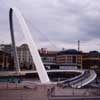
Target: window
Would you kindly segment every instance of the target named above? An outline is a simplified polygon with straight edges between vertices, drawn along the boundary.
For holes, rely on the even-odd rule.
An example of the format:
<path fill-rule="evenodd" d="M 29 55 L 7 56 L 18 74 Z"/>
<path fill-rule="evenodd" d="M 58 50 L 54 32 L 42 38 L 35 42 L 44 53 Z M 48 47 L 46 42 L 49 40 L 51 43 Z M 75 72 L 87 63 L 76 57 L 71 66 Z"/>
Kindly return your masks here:
<path fill-rule="evenodd" d="M 72 56 L 67 56 L 67 63 L 72 63 Z"/>
<path fill-rule="evenodd" d="M 76 63 L 76 56 L 73 56 L 72 59 L 72 63 Z"/>

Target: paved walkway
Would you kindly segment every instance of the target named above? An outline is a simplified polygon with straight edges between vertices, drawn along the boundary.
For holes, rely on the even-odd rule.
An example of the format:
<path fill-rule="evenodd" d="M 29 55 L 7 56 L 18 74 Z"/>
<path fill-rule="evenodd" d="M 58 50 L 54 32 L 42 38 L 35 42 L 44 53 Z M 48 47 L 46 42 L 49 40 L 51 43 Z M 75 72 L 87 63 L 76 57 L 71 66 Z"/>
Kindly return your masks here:
<path fill-rule="evenodd" d="M 81 97 L 83 96 L 79 97 L 74 97 L 76 96 L 72 97 L 73 96 L 69 97 L 61 97 L 57 96 L 59 97 L 50 97 L 49 100 L 100 100 L 100 96 L 90 97 L 83 97 L 85 96 Z"/>
<path fill-rule="evenodd" d="M 37 88 L 37 87 L 33 89 L 6 89 L 0 90 L 0 100 L 48 100 L 47 93 L 47 89 L 45 87 L 41 87 Z"/>
<path fill-rule="evenodd" d="M 15 84 L 8 84 L 8 87 L 7 87 L 3 84 L 1 85 L 0 83 L 0 100 L 100 100 L 100 97 L 97 97 L 97 94 L 94 94 L 98 91 L 95 89 L 89 89 L 91 90 L 87 89 L 89 90 L 85 89 L 80 89 L 64 88 L 65 89 L 56 86 L 56 87 L 49 85 L 36 85 L 32 86 L 35 88 L 30 89 L 27 87 L 20 86 L 14 87 L 17 85 L 13 86 Z M 84 98 L 86 99 L 81 99 L 84 97 L 87 96 L 88 98 L 89 99 Z M 93 98 L 95 99 L 90 99 L 89 97 Z M 100 90 L 98 92 L 100 95 Z"/>

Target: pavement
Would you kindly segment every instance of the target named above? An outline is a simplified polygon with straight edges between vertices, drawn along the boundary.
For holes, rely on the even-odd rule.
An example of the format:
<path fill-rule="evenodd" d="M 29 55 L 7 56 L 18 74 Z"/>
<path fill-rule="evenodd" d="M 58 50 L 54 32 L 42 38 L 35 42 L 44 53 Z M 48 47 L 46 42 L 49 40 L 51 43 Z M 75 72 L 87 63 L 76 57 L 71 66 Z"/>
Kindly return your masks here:
<path fill-rule="evenodd" d="M 32 89 L 30 89 L 27 87 L 23 86 L 19 84 L 13 84 L 15 83 L 9 84 L 4 83 L 0 84 L 0 100 L 100 100 L 100 88 L 99 90 L 97 89 L 78 89 L 66 88 L 62 88 L 57 86 L 47 85 L 37 85 L 35 84 Z"/>
<path fill-rule="evenodd" d="M 81 96 L 82 97 L 77 96 L 79 97 L 75 96 L 71 97 L 61 97 L 57 96 L 59 97 L 50 97 L 49 100 L 100 100 L 100 96 L 87 97 Z"/>

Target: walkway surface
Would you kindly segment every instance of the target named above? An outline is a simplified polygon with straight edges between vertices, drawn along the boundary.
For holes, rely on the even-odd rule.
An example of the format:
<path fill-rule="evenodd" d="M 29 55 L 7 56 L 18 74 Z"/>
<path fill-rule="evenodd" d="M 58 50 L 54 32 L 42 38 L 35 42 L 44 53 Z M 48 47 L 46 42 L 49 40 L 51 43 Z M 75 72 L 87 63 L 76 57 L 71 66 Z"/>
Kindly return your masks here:
<path fill-rule="evenodd" d="M 63 87 L 71 86 L 73 88 L 80 88 L 84 86 L 89 84 L 90 83 L 94 80 L 95 80 L 96 76 L 97 76 L 94 70 L 86 70 L 84 71 L 79 75 L 73 78 L 68 79 L 64 81 L 61 83 L 59 84 L 62 84 Z"/>
<path fill-rule="evenodd" d="M 94 70 L 47 70 L 47 72 L 52 72 L 50 73 L 55 72 L 67 72 L 65 73 L 70 72 L 77 72 L 81 74 L 69 80 L 64 80 L 66 81 L 61 83 L 63 84 L 64 82 L 65 87 L 67 83 L 68 84 L 72 87 L 75 88 L 80 88 L 92 82 L 96 77 L 97 76 Z M 28 73 L 37 73 L 37 71 L 21 71 L 20 73 L 16 73 L 15 71 L 10 72 L 9 70 L 8 72 L 6 71 L 4 72 L 0 72 L 0 76 L 13 76 L 24 75 Z"/>
<path fill-rule="evenodd" d="M 72 83 L 71 84 L 72 87 L 76 88 L 80 88 L 92 82 L 96 77 L 97 76 L 94 70 L 90 70 L 88 71 L 89 70 L 85 71 L 85 74 L 79 79 Z"/>
<path fill-rule="evenodd" d="M 27 71 L 22 71 L 18 72 L 14 71 L 0 71 L 0 76 L 13 76 L 24 75 L 30 73 L 37 73 L 37 71 L 35 70 L 31 70 Z M 85 70 L 61 70 L 57 69 L 59 70 L 47 70 L 48 74 L 50 71 L 51 73 L 54 72 L 76 72 L 81 73 Z"/>
<path fill-rule="evenodd" d="M 99 90 L 97 89 L 78 89 L 66 88 L 64 89 L 56 86 L 46 85 L 36 85 L 32 86 L 35 88 L 31 89 L 30 89 L 26 87 L 21 86 L 19 87 L 20 86 L 15 87 L 13 86 L 12 88 L 12 85 L 15 85 L 13 84 L 8 84 L 8 86 L 4 88 L 5 87 L 1 87 L 5 84 L 0 84 L 0 100 L 100 100 L 100 88 Z M 81 98 L 86 98 L 84 99 Z M 89 98 L 94 98 L 92 99 Z M 95 94 L 96 93 L 98 94 Z"/>

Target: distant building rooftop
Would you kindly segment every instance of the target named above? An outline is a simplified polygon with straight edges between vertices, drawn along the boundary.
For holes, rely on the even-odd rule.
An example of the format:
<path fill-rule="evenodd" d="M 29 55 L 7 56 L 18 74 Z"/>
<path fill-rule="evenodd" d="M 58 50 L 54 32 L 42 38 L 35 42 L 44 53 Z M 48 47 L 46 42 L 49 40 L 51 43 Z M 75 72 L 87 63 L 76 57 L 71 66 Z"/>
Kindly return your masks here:
<path fill-rule="evenodd" d="M 58 52 L 58 55 L 65 54 L 82 54 L 82 52 L 80 51 L 78 51 L 74 49 L 67 49 L 69 50 L 65 50 Z"/>
<path fill-rule="evenodd" d="M 83 53 L 83 56 L 86 57 L 100 57 L 100 53 L 97 51 L 91 51 L 88 53 Z"/>

